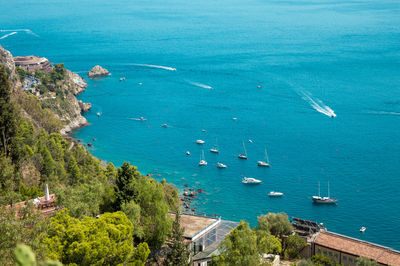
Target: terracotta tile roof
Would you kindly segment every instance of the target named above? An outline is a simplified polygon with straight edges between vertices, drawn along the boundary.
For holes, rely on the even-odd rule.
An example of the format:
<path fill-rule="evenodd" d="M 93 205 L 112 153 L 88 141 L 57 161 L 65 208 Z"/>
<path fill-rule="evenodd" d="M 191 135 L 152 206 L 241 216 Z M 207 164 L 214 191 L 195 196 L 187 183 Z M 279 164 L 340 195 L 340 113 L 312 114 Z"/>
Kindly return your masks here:
<path fill-rule="evenodd" d="M 35 204 L 37 209 L 41 211 L 41 213 L 45 215 L 54 213 L 56 211 L 55 204 L 56 197 L 55 194 L 50 194 L 49 197 L 50 197 L 49 201 L 45 201 L 45 196 L 36 198 L 37 199 L 31 200 Z M 14 207 L 16 212 L 15 216 L 19 216 L 19 213 L 20 209 L 28 204 L 28 201 L 22 201 L 24 202 L 15 203 L 13 206 Z M 11 206 L 7 206 L 10 207 L 12 207 Z"/>
<path fill-rule="evenodd" d="M 320 232 L 317 237 L 315 243 L 322 246 L 358 256 L 362 257 L 366 257 L 374 260 L 382 264 L 393 265 L 393 266 L 398 265 L 400 266 L 400 252 L 392 249 L 391 248 L 378 245 L 368 242 L 352 238 L 338 234 L 330 232 Z"/>

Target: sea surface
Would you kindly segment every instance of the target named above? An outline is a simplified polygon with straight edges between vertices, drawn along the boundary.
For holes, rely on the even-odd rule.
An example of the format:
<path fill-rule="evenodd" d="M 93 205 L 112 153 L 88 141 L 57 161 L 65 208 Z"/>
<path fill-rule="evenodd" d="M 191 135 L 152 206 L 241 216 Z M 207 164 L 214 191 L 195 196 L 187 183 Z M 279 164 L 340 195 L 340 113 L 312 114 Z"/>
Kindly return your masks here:
<path fill-rule="evenodd" d="M 164 178 L 182 191 L 185 185 L 206 190 L 193 205 L 199 213 L 215 214 L 234 221 L 244 219 L 256 226 L 257 216 L 271 212 L 285 212 L 291 217 L 298 217 L 323 223 L 329 230 L 400 249 L 400 64 L 400 2 L 396 0 L 215 0 L 95 0 L 0 0 L 0 44 L 16 55 L 41 55 L 56 63 L 65 63 L 66 67 L 84 76 L 95 65 L 100 64 L 112 73 L 110 77 L 88 80 L 89 86 L 78 98 L 92 104 L 92 111 L 86 114 L 90 125 L 72 134 L 86 143 L 93 142 L 92 154 L 119 167 L 125 160 L 137 165 L 142 174 L 151 174 L 158 179 Z M 338 206 L 315 206 L 310 198 L 318 193 L 318 181 L 321 185 L 321 195 L 327 195 L 330 181 L 330 196 L 339 199 Z M 268 150 L 271 168 L 257 168 L 257 161 L 264 159 L 264 147 Z M 243 175 L 260 179 L 264 182 L 255 186 L 241 184 Z M 285 197 L 273 199 L 266 197 L 271 190 L 284 192 Z M 243 152 L 242 141 L 246 147 L 249 160 L 238 160 L 237 155 Z M 207 167 L 198 167 L 201 150 L 205 152 Z M 208 152 L 218 139 L 219 155 Z M 216 169 L 217 161 L 225 163 L 228 169 Z M 194 143 L 198 138 L 206 141 L 203 146 Z M 363 225 L 368 229 L 363 235 L 358 231 Z M 169 127 L 161 127 L 165 122 Z"/>

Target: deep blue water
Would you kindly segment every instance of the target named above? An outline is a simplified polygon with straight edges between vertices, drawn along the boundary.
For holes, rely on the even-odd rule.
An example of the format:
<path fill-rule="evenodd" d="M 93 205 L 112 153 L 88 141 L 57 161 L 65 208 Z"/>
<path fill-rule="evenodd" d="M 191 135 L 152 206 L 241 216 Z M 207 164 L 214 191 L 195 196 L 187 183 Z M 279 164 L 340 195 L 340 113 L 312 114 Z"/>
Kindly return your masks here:
<path fill-rule="evenodd" d="M 156 178 L 165 178 L 182 190 L 184 184 L 207 190 L 195 206 L 199 212 L 214 213 L 233 220 L 247 219 L 255 226 L 257 216 L 269 212 L 283 211 L 292 216 L 323 222 L 330 230 L 400 249 L 398 224 L 400 216 L 400 2 L 396 0 L 332 0 L 322 1 L 212 0 L 192 1 L 172 0 L 134 1 L 76 0 L 10 1 L 0 0 L 0 30 L 29 29 L 34 33 L 21 31 L 0 40 L 0 44 L 16 55 L 34 54 L 47 57 L 53 62 L 64 62 L 66 67 L 83 75 L 94 65 L 99 64 L 109 69 L 112 76 L 87 82 L 91 85 L 78 98 L 92 103 L 93 109 L 86 117 L 91 124 L 73 134 L 85 142 L 94 142 L 93 155 L 119 166 L 124 160 L 135 164 L 143 174 L 153 173 Z M 327 194 L 327 182 L 330 181 L 331 196 L 340 199 L 338 206 L 316 206 L 311 203 L 311 196 L 317 193 L 320 180 L 322 193 Z M 268 169 L 257 168 L 256 162 L 264 157 L 264 145 L 268 150 L 272 167 Z M 240 182 L 242 174 L 264 180 L 260 186 L 246 186 Z M 332 118 L 313 108 L 311 99 L 327 112 L 329 106 L 338 117 Z M 242 140 L 246 143 L 249 159 L 243 162 L 234 156 L 242 152 Z M 280 199 L 269 199 L 266 194 L 272 190 L 283 191 L 286 196 Z M 205 150 L 208 167 L 197 167 L 201 150 Z M 216 137 L 221 151 L 220 156 L 208 152 Z M 147 67 L 139 64 L 159 65 L 176 68 L 176 71 Z M 219 159 L 229 167 L 222 171 L 214 166 Z M 200 138 L 206 141 L 204 147 L 197 146 L 194 141 Z M 133 120 L 142 116 L 148 118 L 145 122 Z M 365 234 L 358 233 L 361 226 L 367 227 Z M 211 86 L 212 90 L 198 86 L 200 84 Z M 191 150 L 192 156 L 185 156 L 185 150 Z M 14 31 L 0 32 L 0 37 Z M 119 77 L 126 77 L 126 82 L 119 82 Z M 170 128 L 161 128 L 162 123 L 167 123 Z"/>

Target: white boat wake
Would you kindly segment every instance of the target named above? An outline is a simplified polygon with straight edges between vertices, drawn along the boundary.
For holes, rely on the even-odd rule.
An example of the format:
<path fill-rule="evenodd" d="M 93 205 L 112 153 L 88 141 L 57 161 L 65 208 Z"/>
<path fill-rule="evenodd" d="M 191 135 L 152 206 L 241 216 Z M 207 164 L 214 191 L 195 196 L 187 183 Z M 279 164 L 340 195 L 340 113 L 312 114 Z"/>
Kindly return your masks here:
<path fill-rule="evenodd" d="M 189 82 L 190 84 L 195 86 L 198 87 L 207 89 L 211 89 L 209 90 L 214 89 L 210 86 L 205 84 L 194 82 Z"/>
<path fill-rule="evenodd" d="M 400 116 L 400 113 L 399 112 L 387 111 L 367 111 L 368 114 L 383 115 L 389 115 Z"/>
<path fill-rule="evenodd" d="M 161 69 L 172 71 L 176 71 L 176 68 L 164 66 L 158 65 L 141 64 L 140 64 L 131 64 L 137 66 L 152 68 Z"/>
<path fill-rule="evenodd" d="M 24 32 L 28 34 L 32 35 L 36 37 L 41 37 L 29 29 L 13 29 L 11 30 L 0 30 L 0 32 L 13 32 L 7 36 L 6 35 L 0 38 L 5 38 L 11 35 L 13 35 L 19 32 Z"/>
<path fill-rule="evenodd" d="M 332 109 L 328 106 L 324 104 L 321 100 L 317 98 L 313 99 L 311 96 L 311 93 L 310 93 L 306 91 L 300 91 L 302 98 L 303 99 L 309 103 L 311 107 L 312 107 L 317 111 L 325 115 L 332 117 L 336 117 L 336 115 Z"/>
<path fill-rule="evenodd" d="M 14 32 L 16 31 L 12 32 L 1 37 L 0 36 L 0 40 L 4 39 L 8 37 L 18 33 L 19 32 Z"/>

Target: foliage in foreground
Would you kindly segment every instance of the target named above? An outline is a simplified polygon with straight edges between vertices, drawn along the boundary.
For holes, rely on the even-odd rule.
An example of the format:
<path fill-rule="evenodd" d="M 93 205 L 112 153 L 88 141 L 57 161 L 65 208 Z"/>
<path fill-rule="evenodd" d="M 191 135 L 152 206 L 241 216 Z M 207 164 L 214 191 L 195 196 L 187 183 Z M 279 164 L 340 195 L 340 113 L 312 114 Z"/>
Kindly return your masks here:
<path fill-rule="evenodd" d="M 15 257 L 16 265 L 19 266 L 37 266 L 35 265 L 42 266 L 62 266 L 61 262 L 51 260 L 47 260 L 43 262 L 39 262 L 39 264 L 36 260 L 36 257 L 31 248 L 30 247 L 23 244 L 18 244 L 15 250 Z"/>
<path fill-rule="evenodd" d="M 96 264 L 109 265 L 117 265 L 123 263 L 131 263 L 135 265 L 144 265 L 150 251 L 146 243 L 141 243 L 138 248 L 134 249 L 132 232 L 134 227 L 123 212 L 105 213 L 98 218 L 86 217 L 80 219 L 74 218 L 69 215 L 67 210 L 63 210 L 54 217 L 53 216 L 47 238 L 43 242 L 45 243 L 49 258 L 59 260 L 65 264 L 90 265 Z"/>

